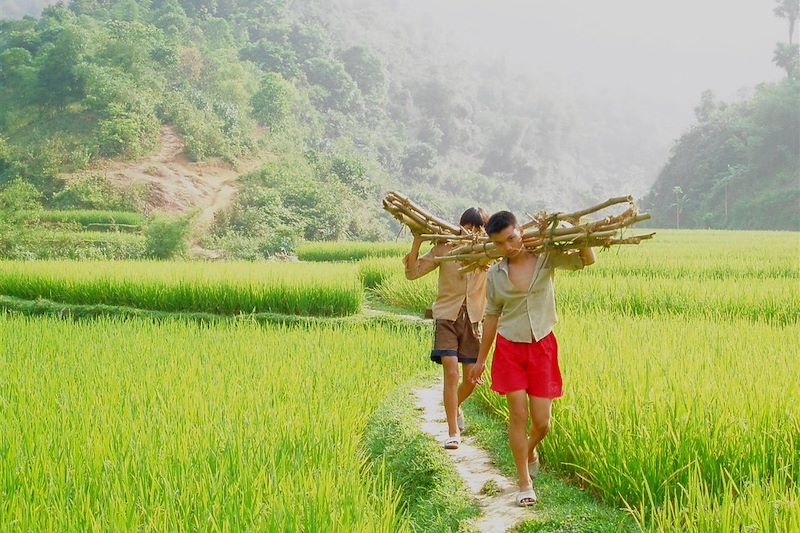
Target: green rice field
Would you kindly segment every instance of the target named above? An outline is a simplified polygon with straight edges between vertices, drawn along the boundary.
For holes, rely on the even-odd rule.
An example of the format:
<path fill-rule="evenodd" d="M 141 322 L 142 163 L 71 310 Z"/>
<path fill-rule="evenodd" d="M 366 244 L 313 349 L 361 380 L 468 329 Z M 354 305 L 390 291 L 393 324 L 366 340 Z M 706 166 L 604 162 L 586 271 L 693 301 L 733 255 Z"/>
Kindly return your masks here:
<path fill-rule="evenodd" d="M 230 314 L 261 312 L 320 316 L 344 316 L 360 311 L 363 296 L 355 265 L 331 265 L 325 268 L 310 264 L 254 263 L 207 263 L 140 261 L 93 261 L 11 262 L 0 262 L 0 294 L 33 300 L 39 298 L 65 303 L 118 305 L 158 311 L 185 311 Z"/>
<path fill-rule="evenodd" d="M 359 446 L 369 414 L 395 386 L 423 369 L 427 334 L 416 329 L 379 326 L 323 326 L 300 329 L 242 323 L 200 327 L 175 319 L 158 324 L 107 319 L 78 323 L 49 318 L 14 317 L 1 314 L 0 327 L 0 531 L 102 531 L 117 530 L 194 531 L 402 531 L 407 529 L 389 476 L 373 475 Z"/>
<path fill-rule="evenodd" d="M 297 251 L 298 258 L 302 261 L 326 262 L 343 261 L 354 261 L 367 258 L 384 257 L 401 257 L 408 253 L 411 243 L 379 243 L 355 241 L 347 241 L 343 242 L 312 242 L 301 245 Z"/>
<path fill-rule="evenodd" d="M 70 223 L 77 224 L 83 227 L 106 227 L 110 229 L 116 226 L 140 226 L 146 223 L 146 217 L 141 213 L 122 211 L 80 210 L 39 210 L 40 211 L 23 211 L 20 215 L 27 220 L 48 223 Z"/>
<path fill-rule="evenodd" d="M 0 295 L 78 304 L 106 304 L 174 312 L 175 318 L 158 321 L 110 318 L 73 321 L 0 314 L 0 530 L 406 531 L 415 529 L 390 472 L 369 464 L 361 445 L 367 419 L 397 386 L 429 369 L 430 330 L 375 322 L 266 326 L 248 320 L 200 325 L 179 318 L 182 311 L 228 314 L 268 312 L 323 317 L 358 316 L 366 304 L 420 314 L 436 297 L 436 274 L 411 282 L 404 279 L 401 259 L 409 245 L 403 244 L 394 255 L 344 253 L 323 263 L 0 262 Z M 597 253 L 597 264 L 582 271 L 555 274 L 560 321 L 557 328 L 566 395 L 554 404 L 554 427 L 541 449 L 547 469 L 558 471 L 613 507 L 626 510 L 645 531 L 800 531 L 800 233 L 771 232 L 659 231 L 652 242 Z M 501 426 L 508 416 L 504 400 L 484 385 L 473 398 Z"/>

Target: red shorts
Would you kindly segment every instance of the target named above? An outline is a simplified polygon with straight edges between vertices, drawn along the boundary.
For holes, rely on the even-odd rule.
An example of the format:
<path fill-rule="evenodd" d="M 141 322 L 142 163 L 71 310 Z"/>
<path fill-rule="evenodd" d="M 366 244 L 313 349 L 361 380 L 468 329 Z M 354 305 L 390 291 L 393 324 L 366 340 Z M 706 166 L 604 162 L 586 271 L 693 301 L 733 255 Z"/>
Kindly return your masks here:
<path fill-rule="evenodd" d="M 491 389 L 502 395 L 519 390 L 525 390 L 529 396 L 553 399 L 563 396 L 563 383 L 558 361 L 558 346 L 555 336 L 552 332 L 539 341 L 530 343 L 520 343 L 510 341 L 498 334 L 493 359 L 491 371 L 492 382 Z"/>

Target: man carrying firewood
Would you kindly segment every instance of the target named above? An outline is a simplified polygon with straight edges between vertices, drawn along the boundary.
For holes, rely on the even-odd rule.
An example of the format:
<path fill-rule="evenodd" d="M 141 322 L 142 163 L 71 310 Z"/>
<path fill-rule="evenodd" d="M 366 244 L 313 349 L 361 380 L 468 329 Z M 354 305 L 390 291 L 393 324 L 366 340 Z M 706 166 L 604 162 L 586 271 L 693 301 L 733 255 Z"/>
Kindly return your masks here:
<path fill-rule="evenodd" d="M 447 420 L 449 437 L 444 444 L 445 449 L 457 449 L 461 443 L 461 432 L 464 428 L 464 417 L 460 407 L 473 391 L 475 386 L 469 379 L 469 373 L 478 356 L 480 344 L 480 323 L 483 318 L 486 302 L 485 296 L 487 273 L 485 269 L 478 269 L 468 273 L 459 272 L 460 264 L 456 262 L 439 262 L 435 259 L 445 255 L 458 245 L 445 242 L 438 243 L 424 257 L 418 257 L 423 238 L 416 233 L 410 253 L 404 258 L 406 279 L 412 280 L 422 277 L 439 267 L 438 290 L 437 298 L 432 307 L 433 317 L 435 321 L 435 337 L 430 359 L 443 366 L 444 380 L 443 401 Z M 460 219 L 460 226 L 471 232 L 482 231 L 488 215 L 481 209 L 475 207 L 465 210 Z M 459 362 L 463 367 L 463 381 L 459 384 Z"/>
<path fill-rule="evenodd" d="M 491 373 L 493 390 L 507 397 L 510 417 L 509 441 L 519 477 L 519 492 L 516 499 L 519 506 L 533 505 L 536 500 L 532 479 L 538 473 L 539 459 L 536 447 L 550 430 L 552 400 L 563 395 L 562 379 L 558 361 L 558 346 L 552 330 L 557 320 L 554 292 L 554 268 L 578 270 L 595 262 L 593 250 L 589 246 L 573 252 L 547 251 L 535 255 L 526 249 L 523 242 L 523 233 L 514 215 L 507 211 L 500 211 L 489 218 L 485 231 L 503 258 L 489 270 L 487 288 L 487 304 L 483 335 L 477 360 L 471 371 L 470 380 L 474 385 L 480 383 L 491 347 L 497 337 Z M 529 416 L 532 423 L 530 436 L 525 434 Z"/>

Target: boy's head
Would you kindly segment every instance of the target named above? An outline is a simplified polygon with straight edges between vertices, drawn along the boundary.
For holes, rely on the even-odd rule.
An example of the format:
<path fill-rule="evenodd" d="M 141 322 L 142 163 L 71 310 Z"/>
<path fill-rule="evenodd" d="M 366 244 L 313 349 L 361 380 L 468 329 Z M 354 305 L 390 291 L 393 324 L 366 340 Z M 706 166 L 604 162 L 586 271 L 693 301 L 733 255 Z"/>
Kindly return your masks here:
<path fill-rule="evenodd" d="M 506 211 L 499 211 L 489 218 L 485 229 L 491 241 L 496 245 L 498 252 L 507 257 L 513 257 L 519 254 L 524 248 L 522 238 L 522 232 L 513 213 Z"/>
<path fill-rule="evenodd" d="M 482 208 L 471 207 L 462 213 L 459 223 L 460 225 L 470 231 L 475 231 L 481 228 L 484 228 L 488 220 L 488 215 Z"/>

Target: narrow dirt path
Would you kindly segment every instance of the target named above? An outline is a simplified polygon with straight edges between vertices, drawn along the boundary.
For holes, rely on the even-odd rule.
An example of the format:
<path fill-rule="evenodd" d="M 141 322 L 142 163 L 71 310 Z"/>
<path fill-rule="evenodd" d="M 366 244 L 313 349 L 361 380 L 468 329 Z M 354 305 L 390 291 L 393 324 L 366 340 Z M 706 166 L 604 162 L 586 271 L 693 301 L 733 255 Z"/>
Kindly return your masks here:
<path fill-rule="evenodd" d="M 462 443 L 458 450 L 448 451 L 458 472 L 473 495 L 478 499 L 483 513 L 473 524 L 479 530 L 486 533 L 497 533 L 504 532 L 530 517 L 533 510 L 521 508 L 515 505 L 515 498 L 517 490 L 516 482 L 503 475 L 495 465 L 487 452 L 475 445 L 470 437 L 462 437 Z M 442 443 L 448 435 L 442 400 L 442 382 L 437 382 L 430 386 L 413 390 L 417 400 L 417 406 L 421 411 L 421 429 Z M 489 480 L 493 480 L 496 488 L 488 494 L 483 494 L 483 490 Z"/>

